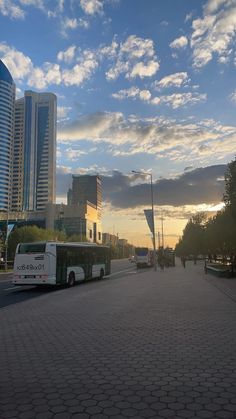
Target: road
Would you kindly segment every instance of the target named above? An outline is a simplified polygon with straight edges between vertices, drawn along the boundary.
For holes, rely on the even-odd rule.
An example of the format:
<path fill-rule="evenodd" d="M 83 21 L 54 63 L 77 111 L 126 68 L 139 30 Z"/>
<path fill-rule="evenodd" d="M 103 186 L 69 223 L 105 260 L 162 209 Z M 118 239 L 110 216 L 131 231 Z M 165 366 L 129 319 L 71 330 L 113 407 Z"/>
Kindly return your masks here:
<path fill-rule="evenodd" d="M 30 299 L 37 298 L 47 293 L 57 292 L 59 289 L 48 288 L 50 289 L 40 289 L 36 287 L 32 286 L 21 286 L 17 287 L 11 284 L 11 274 L 0 273 L 0 308 L 3 307 Z M 136 269 L 135 264 L 129 262 L 128 259 L 124 259 L 120 260 L 112 260 L 111 267 L 111 278 L 117 278 L 121 276 L 130 271 L 135 271 Z M 84 286 L 83 282 L 80 286 Z"/>
<path fill-rule="evenodd" d="M 178 262 L 175 267 L 156 272 L 152 269 L 136 270 L 114 276 L 109 280 L 97 281 L 43 295 L 39 298 L 29 299 L 19 304 L 12 304 L 0 310 L 0 419 L 124 419 L 193 419 L 235 419 L 236 415 L 236 350 L 236 320 L 235 299 L 236 283 L 234 279 L 216 278 L 211 275 L 205 275 L 202 264 L 195 265 L 187 261 L 185 270 Z M 118 261 L 115 268 L 120 269 Z"/>

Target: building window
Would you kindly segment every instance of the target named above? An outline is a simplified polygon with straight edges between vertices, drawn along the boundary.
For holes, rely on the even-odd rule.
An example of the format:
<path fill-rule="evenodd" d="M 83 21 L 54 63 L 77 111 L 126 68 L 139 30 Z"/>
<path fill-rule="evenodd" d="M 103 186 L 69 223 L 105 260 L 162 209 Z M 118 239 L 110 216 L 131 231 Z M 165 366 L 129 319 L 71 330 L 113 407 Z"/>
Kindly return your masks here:
<path fill-rule="evenodd" d="M 89 232 L 89 237 L 92 238 L 92 229 L 90 229 Z"/>

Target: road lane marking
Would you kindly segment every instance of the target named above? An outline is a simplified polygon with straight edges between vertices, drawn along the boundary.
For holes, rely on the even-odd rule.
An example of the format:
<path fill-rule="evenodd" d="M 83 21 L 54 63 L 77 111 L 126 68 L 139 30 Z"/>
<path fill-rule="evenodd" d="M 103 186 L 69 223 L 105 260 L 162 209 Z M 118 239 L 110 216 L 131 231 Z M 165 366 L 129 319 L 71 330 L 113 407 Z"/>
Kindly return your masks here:
<path fill-rule="evenodd" d="M 16 290 L 14 289 L 23 288 L 20 286 L 13 286 L 15 287 L 6 288 L 8 289 L 3 289 L 3 291 Z"/>

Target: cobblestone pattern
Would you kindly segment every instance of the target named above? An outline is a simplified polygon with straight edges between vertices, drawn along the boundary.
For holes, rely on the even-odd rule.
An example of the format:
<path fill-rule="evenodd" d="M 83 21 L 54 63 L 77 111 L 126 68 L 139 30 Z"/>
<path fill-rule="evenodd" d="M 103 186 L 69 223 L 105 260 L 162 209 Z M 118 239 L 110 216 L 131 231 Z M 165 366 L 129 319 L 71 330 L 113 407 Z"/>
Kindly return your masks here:
<path fill-rule="evenodd" d="M 47 294 L 37 299 L 6 307 L 0 311 L 0 419 L 42 419 L 53 418 L 57 419 L 156 418 L 223 418 L 228 419 L 236 417 L 236 353 L 235 349 L 236 337 L 236 306 L 234 302 L 204 279 L 199 267 L 194 268 L 188 264 L 185 270 L 179 266 L 157 273 L 150 271 L 131 275 L 121 279 L 101 281 Z"/>

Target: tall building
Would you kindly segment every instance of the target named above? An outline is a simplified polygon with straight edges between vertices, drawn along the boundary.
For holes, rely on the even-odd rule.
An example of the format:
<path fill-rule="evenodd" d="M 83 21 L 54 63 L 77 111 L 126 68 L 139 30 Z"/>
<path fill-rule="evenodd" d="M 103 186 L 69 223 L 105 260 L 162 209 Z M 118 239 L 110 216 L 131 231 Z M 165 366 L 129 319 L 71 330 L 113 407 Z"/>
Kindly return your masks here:
<path fill-rule="evenodd" d="M 14 129 L 13 152 L 13 159 L 12 182 L 11 210 L 12 211 L 22 211 L 23 199 L 23 183 L 24 163 L 23 159 L 24 141 L 24 97 L 15 102 L 15 118 Z"/>
<path fill-rule="evenodd" d="M 68 197 L 70 197 L 71 203 L 75 205 L 84 204 L 88 201 L 94 205 L 97 209 L 99 218 L 101 215 L 102 197 L 102 193 L 101 178 L 97 175 L 94 176 L 90 175 L 72 175 L 72 190 L 68 192 Z"/>
<path fill-rule="evenodd" d="M 0 211 L 8 211 L 10 206 L 11 190 L 12 159 L 13 132 L 14 130 L 14 114 L 15 92 L 15 86 L 11 74 L 0 59 Z"/>
<path fill-rule="evenodd" d="M 17 100 L 15 107 L 15 129 L 13 159 L 13 186 L 11 208 L 14 211 L 41 211 L 46 208 L 46 204 L 55 202 L 56 151 L 56 113 L 57 105 L 56 96 L 51 93 L 37 93 L 30 91 L 26 91 L 24 98 Z"/>

